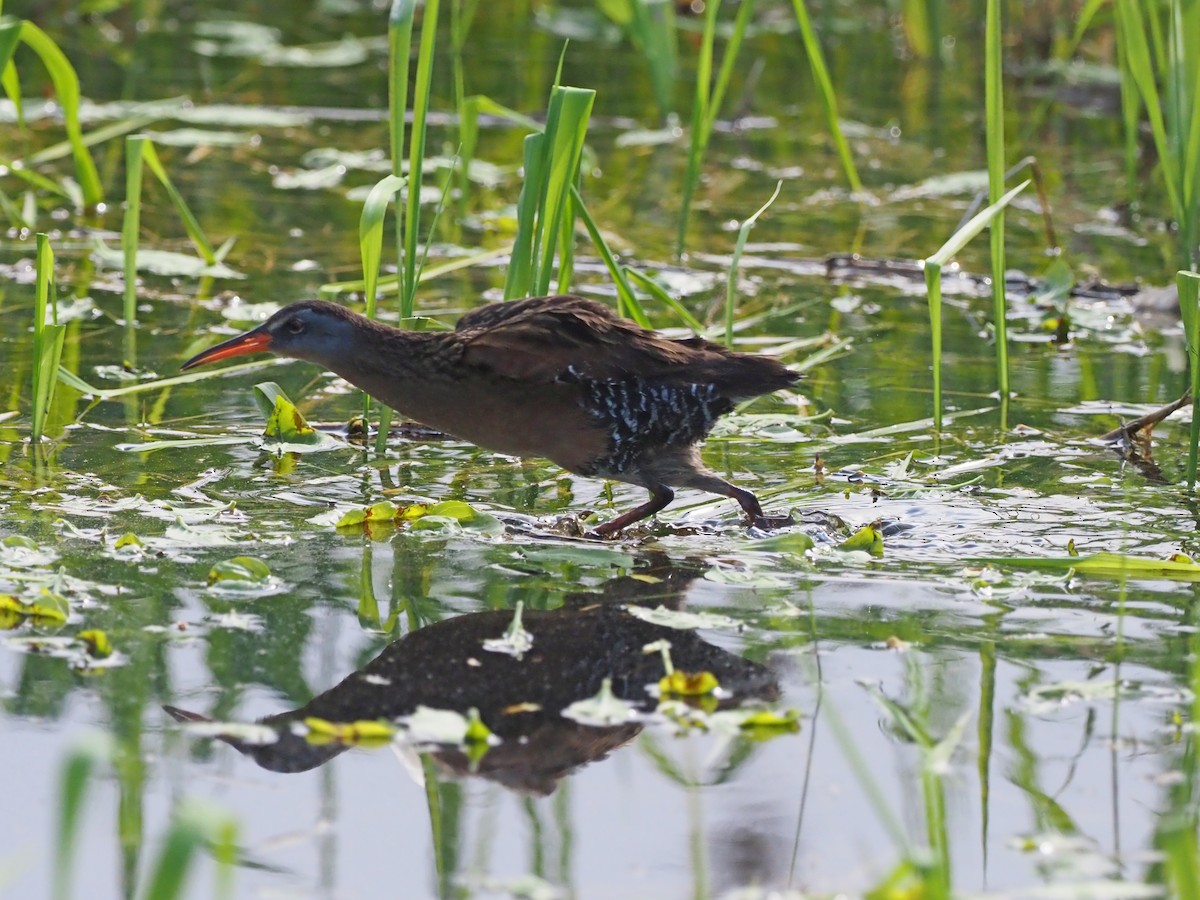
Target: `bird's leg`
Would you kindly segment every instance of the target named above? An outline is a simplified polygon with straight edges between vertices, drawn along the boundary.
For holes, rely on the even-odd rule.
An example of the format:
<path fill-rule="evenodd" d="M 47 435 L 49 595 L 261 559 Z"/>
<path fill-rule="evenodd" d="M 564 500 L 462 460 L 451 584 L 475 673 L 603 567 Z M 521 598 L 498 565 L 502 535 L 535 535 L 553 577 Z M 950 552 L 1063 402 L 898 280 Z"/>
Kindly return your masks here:
<path fill-rule="evenodd" d="M 667 486 L 659 484 L 649 487 L 651 495 L 647 502 L 624 513 L 611 520 L 600 525 L 592 532 L 595 536 L 604 538 L 612 536 L 626 527 L 636 522 L 653 515 L 667 506 L 674 498 L 674 492 Z"/>
<path fill-rule="evenodd" d="M 702 472 L 688 478 L 686 486 L 729 497 L 737 501 L 749 518 L 751 523 L 755 527 L 767 530 L 771 530 L 792 525 L 794 521 L 791 516 L 766 516 L 754 494 L 738 487 L 722 479 L 710 472 Z"/>

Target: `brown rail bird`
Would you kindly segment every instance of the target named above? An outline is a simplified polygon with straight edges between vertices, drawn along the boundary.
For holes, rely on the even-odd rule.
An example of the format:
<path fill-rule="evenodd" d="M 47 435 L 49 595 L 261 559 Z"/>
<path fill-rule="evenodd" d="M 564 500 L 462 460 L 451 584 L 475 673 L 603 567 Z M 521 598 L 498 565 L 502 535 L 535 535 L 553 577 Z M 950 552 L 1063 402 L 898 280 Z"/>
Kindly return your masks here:
<path fill-rule="evenodd" d="M 733 498 L 758 527 L 776 527 L 786 521 L 766 518 L 754 494 L 728 483 L 702 465 L 697 446 L 734 403 L 793 385 L 800 376 L 773 358 L 734 352 L 700 337 L 672 340 L 620 318 L 600 303 L 570 295 L 489 304 L 463 315 L 451 332 L 413 332 L 376 322 L 336 304 L 311 300 L 284 307 L 257 328 L 203 351 L 183 364 L 184 369 L 234 356 L 264 351 L 317 363 L 411 419 L 493 451 L 519 457 L 546 457 L 571 473 L 640 485 L 651 491 L 649 501 L 595 528 L 597 536 L 608 536 L 663 509 L 674 499 L 673 487 L 694 488 Z"/>

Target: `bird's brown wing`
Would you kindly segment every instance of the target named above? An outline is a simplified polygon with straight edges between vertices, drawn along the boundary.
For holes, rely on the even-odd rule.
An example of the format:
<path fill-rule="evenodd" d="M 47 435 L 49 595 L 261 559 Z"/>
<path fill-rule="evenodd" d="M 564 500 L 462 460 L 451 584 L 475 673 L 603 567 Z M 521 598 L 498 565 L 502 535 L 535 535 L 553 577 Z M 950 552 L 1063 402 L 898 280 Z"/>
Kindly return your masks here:
<path fill-rule="evenodd" d="M 554 382 L 569 371 L 598 380 L 615 380 L 634 376 L 649 378 L 684 374 L 681 367 L 719 361 L 725 351 L 698 338 L 683 342 L 667 339 L 620 318 L 600 303 L 576 296 L 564 295 L 493 304 L 474 310 L 461 318 L 456 329 L 464 349 L 463 362 L 501 377 L 534 383 Z"/>

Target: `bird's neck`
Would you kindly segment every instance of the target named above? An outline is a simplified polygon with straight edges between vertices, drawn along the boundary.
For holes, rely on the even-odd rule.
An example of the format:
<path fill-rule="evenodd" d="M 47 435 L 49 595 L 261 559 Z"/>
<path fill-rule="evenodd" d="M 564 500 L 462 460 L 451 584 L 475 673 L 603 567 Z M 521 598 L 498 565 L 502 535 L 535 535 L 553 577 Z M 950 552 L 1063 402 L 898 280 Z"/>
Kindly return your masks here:
<path fill-rule="evenodd" d="M 366 319 L 357 323 L 353 348 L 344 348 L 327 359 L 315 360 L 352 384 L 391 406 L 405 412 L 412 406 L 412 397 L 420 395 L 427 384 L 446 379 L 456 357 L 452 332 L 418 332 L 394 328 Z"/>

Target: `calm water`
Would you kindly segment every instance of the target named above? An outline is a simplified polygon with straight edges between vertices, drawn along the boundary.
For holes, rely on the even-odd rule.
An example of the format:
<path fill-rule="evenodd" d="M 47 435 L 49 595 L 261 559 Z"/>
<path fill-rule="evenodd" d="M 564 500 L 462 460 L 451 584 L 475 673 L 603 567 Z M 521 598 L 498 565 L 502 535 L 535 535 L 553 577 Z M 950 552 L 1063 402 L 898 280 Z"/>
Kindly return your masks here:
<path fill-rule="evenodd" d="M 318 423 L 346 423 L 362 401 L 314 367 L 292 363 L 94 404 L 61 385 L 50 420 L 54 454 L 36 464 L 28 445 L 32 238 L 12 230 L 0 245 L 0 349 L 7 373 L 0 425 L 0 592 L 34 600 L 44 586 L 70 603 L 65 626 L 16 619 L 0 645 L 7 799 L 0 881 L 15 896 L 47 896 L 55 864 L 61 765 L 79 741 L 107 735 L 112 751 L 87 794 L 72 878 L 78 896 L 140 895 L 180 804 L 204 800 L 237 822 L 236 896 L 762 896 L 766 890 L 863 894 L 940 846 L 958 894 L 1155 897 L 1161 842 L 1194 831 L 1191 708 L 1197 649 L 1189 581 L 1034 569 L 1016 562 L 1116 550 L 1153 560 L 1196 550 L 1194 505 L 1181 487 L 1186 429 L 1173 417 L 1157 429 L 1154 465 L 1129 465 L 1094 438 L 1182 392 L 1186 357 L 1176 321 L 1139 315 L 1118 296 L 1071 300 L 1072 343 L 1056 346 L 1043 322 L 1061 305 L 1014 291 L 1011 319 L 1014 401 L 1003 416 L 996 406 L 987 292 L 968 281 L 949 294 L 946 312 L 948 408 L 960 414 L 934 439 L 927 316 L 920 279 L 825 270 L 830 254 L 913 260 L 931 254 L 954 229 L 979 181 L 951 190 L 942 179 L 983 165 L 981 36 L 972 16 L 947 21 L 944 65 L 914 62 L 882 4 L 817 15 L 869 197 L 847 196 L 787 4 L 764 4 L 730 95 L 736 111 L 714 134 L 684 263 L 672 257 L 687 137 L 657 143 L 641 132 L 662 127 L 644 61 L 586 5 L 481 7 L 466 46 L 466 90 L 538 116 L 568 33 L 563 82 L 597 89 L 584 196 L 616 249 L 717 326 L 736 227 L 784 180 L 780 199 L 755 229 L 740 271 L 739 344 L 800 362 L 821 347 L 841 347 L 793 393 L 764 399 L 732 416 L 704 450 L 709 465 L 800 520 L 789 544 L 746 531 L 732 502 L 685 491 L 657 522 L 609 545 L 558 537 L 555 520 L 631 507 L 642 492 L 569 476 L 544 461 L 506 459 L 454 441 L 393 440 L 383 459 L 341 442 L 325 452 L 281 456 L 262 450 L 252 384 L 273 379 Z M 77 65 L 91 128 L 132 115 L 129 103 L 165 101 L 146 117 L 168 170 L 214 242 L 237 238 L 225 261 L 242 279 L 143 274 L 135 377 L 175 375 L 182 360 L 259 312 L 241 305 L 291 302 L 358 273 L 357 217 L 386 142 L 386 13 L 358 3 L 147 4 L 141 28 L 126 8 L 89 18 L 67 2 L 8 3 L 6 13 L 35 18 Z M 1142 217 L 1128 226 L 1115 86 L 1059 81 L 1036 65 L 1037 22 L 1011 64 L 1011 159 L 1035 151 L 1046 176 L 1064 259 L 1079 279 L 1166 284 L 1175 274 L 1158 183 L 1138 185 Z M 120 276 L 96 246 L 120 246 L 121 140 L 97 148 L 111 210 L 95 222 L 59 214 L 46 196 L 36 226 L 53 232 L 67 335 L 63 364 L 99 388 L 124 386 Z M 666 635 L 679 666 L 717 672 L 732 707 L 798 711 L 800 730 L 757 741 L 718 730 L 686 733 L 662 717 L 603 727 L 575 724 L 558 713 L 612 676 L 616 693 L 650 709 L 641 687 L 662 671 L 640 648 Z M 303 716 L 350 721 L 411 713 L 417 705 L 478 711 L 505 741 L 473 763 L 456 748 L 320 750 L 289 730 Z M 523 131 L 488 119 L 479 138 L 480 181 L 441 220 L 430 264 L 510 244 Z M 381 501 L 465 501 L 487 518 L 461 526 L 334 530 L 330 514 Z M 426 283 L 419 310 L 444 322 L 502 291 L 505 270 L 494 260 Z M 0 132 L 0 156 L 18 158 L 62 140 L 32 58 L 19 57 L 30 130 Z M 276 721 L 284 739 L 236 748 L 182 730 L 163 705 L 230 722 Z M 1032 196 L 1009 217 L 1010 267 L 1038 277 L 1050 263 Z M 147 180 L 143 246 L 187 253 L 187 238 L 162 190 Z M 452 157 L 457 145 L 447 34 L 435 82 L 430 151 Z M 520 662 L 474 649 L 503 631 L 520 602 L 537 650 Z M 260 558 L 272 572 L 267 583 L 209 586 L 210 568 L 237 555 Z M 714 614 L 699 631 L 676 631 L 620 611 L 623 604 Z M 882 558 L 835 549 L 851 532 L 876 521 L 884 533 Z M 583 238 L 576 287 L 598 297 L 613 291 Z M 100 666 L 69 637 L 102 628 L 117 652 Z M 211 896 L 216 866 L 203 856 L 190 872 L 189 895 Z M 698 23 L 679 34 L 685 81 L 695 61 Z M 986 271 L 986 240 L 960 257 L 966 272 Z M 240 443 L 197 442 L 139 453 L 145 443 L 234 436 Z M 0 186 L 20 206 L 25 184 L 7 176 Z M 650 304 L 660 327 L 678 322 Z"/>

